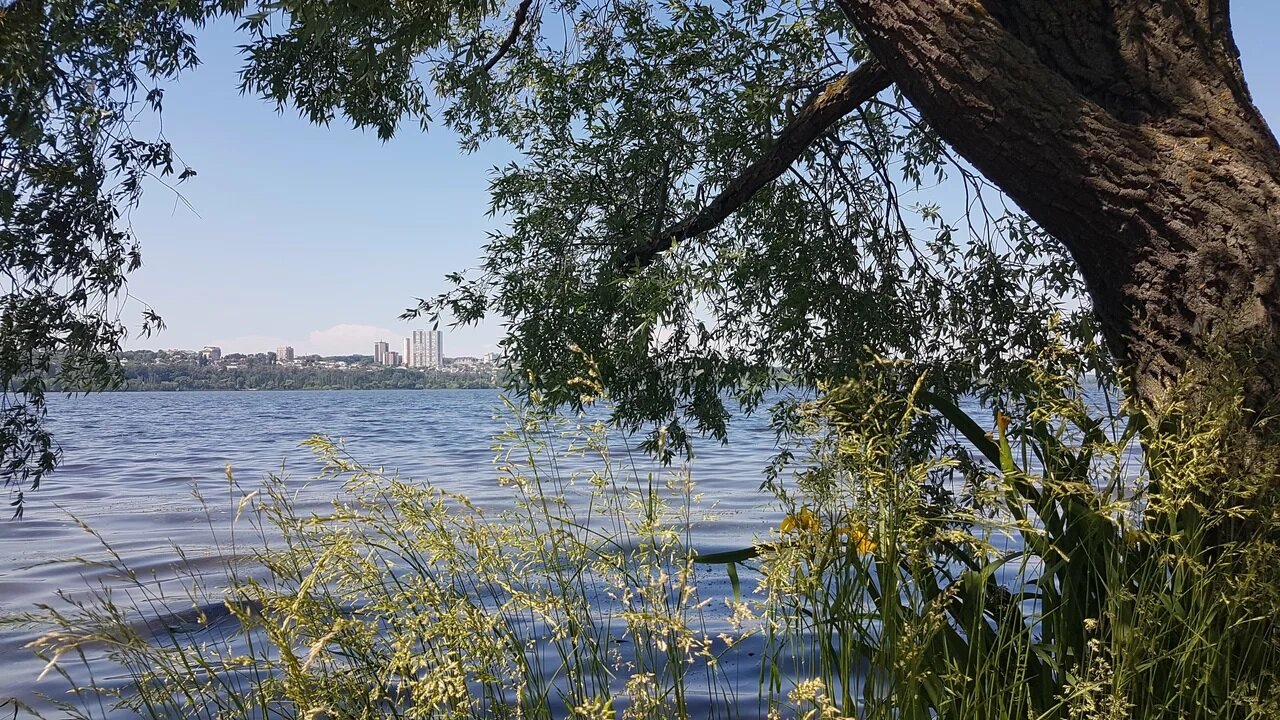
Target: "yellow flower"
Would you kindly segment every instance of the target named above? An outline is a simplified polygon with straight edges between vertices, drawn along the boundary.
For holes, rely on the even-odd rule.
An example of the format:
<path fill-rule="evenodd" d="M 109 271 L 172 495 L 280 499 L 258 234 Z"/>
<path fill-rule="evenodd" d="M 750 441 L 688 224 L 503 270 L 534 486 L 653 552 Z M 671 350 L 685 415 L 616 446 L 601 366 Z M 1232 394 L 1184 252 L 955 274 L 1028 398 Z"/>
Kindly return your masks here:
<path fill-rule="evenodd" d="M 816 515 L 810 511 L 807 507 L 802 507 L 799 511 L 784 518 L 780 524 L 780 530 L 783 534 L 800 531 L 812 533 L 820 532 L 821 528 L 820 522 Z"/>
<path fill-rule="evenodd" d="M 866 531 L 857 528 L 847 526 L 838 528 L 835 531 L 836 538 L 843 539 L 853 546 L 858 554 L 866 554 L 875 552 L 878 546 L 869 536 Z"/>

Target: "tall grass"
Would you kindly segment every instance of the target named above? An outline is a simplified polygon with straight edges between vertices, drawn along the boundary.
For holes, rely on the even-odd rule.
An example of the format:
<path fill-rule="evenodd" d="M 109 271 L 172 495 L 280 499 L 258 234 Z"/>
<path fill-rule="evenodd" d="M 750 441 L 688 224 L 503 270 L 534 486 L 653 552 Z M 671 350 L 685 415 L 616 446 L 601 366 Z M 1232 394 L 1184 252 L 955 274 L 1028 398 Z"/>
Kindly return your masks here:
<path fill-rule="evenodd" d="M 96 643 L 131 679 L 121 687 L 88 682 L 70 712 L 93 717 L 109 702 L 150 717 L 684 718 L 688 717 L 919 718 L 1280 718 L 1274 525 L 1270 515 L 1238 521 L 1268 504 L 1274 477 L 1223 477 L 1223 457 L 1244 416 L 1229 392 L 1219 412 L 1189 414 L 1172 405 L 1157 417 L 1138 420 L 1088 407 L 1084 391 L 1068 378 L 1042 372 L 1036 390 L 1009 404 L 987 432 L 900 363 L 877 363 L 856 380 L 828 388 L 796 414 L 796 457 L 770 485 L 785 516 L 778 528 L 738 551 L 698 555 L 689 535 L 704 514 L 687 472 L 643 473 L 609 448 L 607 427 L 510 406 L 516 421 L 501 442 L 496 473 L 512 495 L 510 507 L 486 511 L 460 495 L 363 466 L 332 441 L 312 439 L 324 478 L 341 480 L 345 493 L 326 514 L 302 514 L 279 478 L 239 502 L 247 522 L 269 527 L 276 538 L 254 572 L 234 571 L 222 607 L 234 623 L 195 613 L 148 636 L 137 619 L 158 612 L 107 596 L 51 609 L 40 618 L 57 626 L 36 647 L 48 657 L 65 659 Z M 726 573 L 729 587 L 714 595 L 698 586 L 709 570 Z M 746 693 L 726 669 L 745 667 L 759 680 Z M 929 430 L 940 421 L 952 428 L 952 443 L 940 445 Z"/>
<path fill-rule="evenodd" d="M 810 469 L 780 493 L 792 507 L 791 538 L 758 555 L 765 571 L 776 657 L 786 652 L 803 654 L 830 714 L 872 718 L 1279 718 L 1276 577 L 1259 559 L 1275 556 L 1274 532 L 1262 522 L 1248 535 L 1222 541 L 1218 528 L 1266 502 L 1259 491 L 1274 486 L 1274 477 L 1237 477 L 1223 485 L 1224 439 L 1242 430 L 1241 405 L 1228 403 L 1173 432 L 1145 432 L 1146 461 L 1134 451 L 1147 419 L 1094 418 L 1081 388 L 1068 378 L 1041 373 L 1036 391 L 1020 399 L 1017 417 L 1001 415 L 991 436 L 947 401 L 924 392 L 921 382 L 888 362 L 858 381 L 829 389 L 805 416 L 805 432 L 814 439 Z M 929 411 L 945 416 L 967 444 L 946 455 L 923 452 L 914 434 Z M 1185 414 L 1171 405 L 1157 421 Z M 1160 478 L 1160 493 L 1153 493 L 1152 474 Z"/>

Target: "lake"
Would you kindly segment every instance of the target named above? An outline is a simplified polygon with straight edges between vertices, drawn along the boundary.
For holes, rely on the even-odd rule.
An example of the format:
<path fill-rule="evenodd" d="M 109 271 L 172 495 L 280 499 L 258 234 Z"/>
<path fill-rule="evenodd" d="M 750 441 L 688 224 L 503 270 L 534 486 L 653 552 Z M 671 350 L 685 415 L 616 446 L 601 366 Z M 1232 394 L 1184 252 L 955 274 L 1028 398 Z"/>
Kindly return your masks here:
<path fill-rule="evenodd" d="M 89 588 L 119 583 L 110 571 L 89 568 L 71 558 L 102 558 L 102 544 L 78 525 L 74 517 L 96 531 L 134 569 L 160 583 L 179 578 L 178 551 L 215 574 L 235 509 L 224 473 L 229 463 L 240 483 L 249 488 L 269 472 L 304 480 L 318 469 L 301 442 L 316 433 L 343 439 L 352 455 L 370 465 L 398 469 L 403 477 L 426 479 L 443 488 L 466 495 L 481 506 L 504 507 L 511 499 L 511 490 L 498 484 L 493 437 L 512 421 L 495 390 L 373 391 L 118 393 L 50 399 L 49 424 L 65 453 L 63 463 L 38 492 L 29 493 L 25 520 L 0 522 L 0 616 L 54 601 L 57 591 L 81 595 Z M 736 418 L 728 447 L 704 440 L 689 470 L 709 509 L 714 504 L 717 520 L 695 528 L 694 541 L 700 551 L 739 548 L 777 524 L 778 515 L 757 488 L 776 443 L 766 415 Z M 66 684 L 54 674 L 35 682 L 43 664 L 22 648 L 36 633 L 0 628 L 0 704 L 9 696 L 40 707 L 39 693 L 61 693 Z M 304 489 L 303 500 L 318 509 L 341 489 L 335 483 L 313 482 Z M 213 513 L 207 513 L 192 496 L 193 486 L 200 489 Z"/>

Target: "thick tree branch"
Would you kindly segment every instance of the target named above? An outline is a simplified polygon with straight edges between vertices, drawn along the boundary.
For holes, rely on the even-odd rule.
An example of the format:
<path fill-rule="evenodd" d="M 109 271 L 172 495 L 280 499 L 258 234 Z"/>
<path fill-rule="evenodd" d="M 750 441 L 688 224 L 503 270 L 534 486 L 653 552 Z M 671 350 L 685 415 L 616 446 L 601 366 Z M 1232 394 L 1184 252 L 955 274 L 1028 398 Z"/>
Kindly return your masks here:
<path fill-rule="evenodd" d="M 670 227 L 627 253 L 620 261 L 621 268 L 627 269 L 646 266 L 660 253 L 676 243 L 695 237 L 713 229 L 745 204 L 761 189 L 785 172 L 815 139 L 846 115 L 890 85 L 889 76 L 877 62 L 870 61 L 830 83 L 810 99 L 791 122 L 779 133 L 766 153 L 736 177 L 702 210 Z"/>
<path fill-rule="evenodd" d="M 488 73 L 507 54 L 517 41 L 527 19 L 532 0 L 522 0 L 517 9 L 510 33 L 499 46 L 493 56 L 483 66 L 483 72 Z"/>

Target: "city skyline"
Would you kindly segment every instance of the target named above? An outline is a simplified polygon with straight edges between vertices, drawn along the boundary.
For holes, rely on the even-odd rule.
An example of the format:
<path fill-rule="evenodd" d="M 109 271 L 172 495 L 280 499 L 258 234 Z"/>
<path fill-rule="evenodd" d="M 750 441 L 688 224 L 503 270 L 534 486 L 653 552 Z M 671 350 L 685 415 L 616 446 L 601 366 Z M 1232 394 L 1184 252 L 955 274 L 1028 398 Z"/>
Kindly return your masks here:
<path fill-rule="evenodd" d="M 164 133 L 182 162 L 199 173 L 173 190 L 150 184 L 140 206 L 130 211 L 128 220 L 142 247 L 143 266 L 129 277 L 128 294 L 116 311 L 133 332 L 126 349 L 196 348 L 215 343 L 230 351 L 267 351 L 289 344 L 301 355 L 368 354 L 374 341 L 404 337 L 418 324 L 398 320 L 404 311 L 449 289 L 445 274 L 479 266 L 489 234 L 503 227 L 504 218 L 489 216 L 488 169 L 516 158 L 510 148 L 490 147 L 469 155 L 459 152 L 456 137 L 441 127 L 426 133 L 407 131 L 388 142 L 337 123 L 321 128 L 238 90 L 238 38 L 233 22 L 214 22 L 196 32 L 201 66 L 165 86 Z M 496 350 L 503 331 L 498 320 L 477 327 L 450 329 L 447 316 L 440 321 L 451 351 L 475 357 Z M 148 338 L 137 333 L 145 306 L 152 308 L 166 321 L 166 329 Z"/>
<path fill-rule="evenodd" d="M 209 362 L 239 361 L 248 358 L 261 360 L 269 358 L 281 364 L 305 362 L 309 363 L 317 359 L 338 361 L 338 365 L 353 364 L 369 361 L 373 364 L 410 369 L 437 370 L 461 363 L 466 365 L 499 363 L 502 359 L 501 353 L 493 352 L 477 355 L 440 356 L 437 364 L 420 367 L 409 365 L 402 362 L 403 356 L 397 351 L 388 351 L 380 355 L 375 343 L 374 354 L 354 353 L 326 356 L 311 354 L 297 354 L 292 347 L 277 348 L 273 350 L 243 351 L 239 350 L 225 351 L 220 346 L 206 345 L 199 348 L 173 348 L 126 350 L 121 355 L 127 362 L 136 359 L 138 353 L 149 353 L 150 360 L 169 358 L 201 358 Z M 386 364 L 392 357 L 397 364 Z"/>
<path fill-rule="evenodd" d="M 195 348 L 169 347 L 143 348 L 129 348 L 133 350 L 147 350 L 169 352 L 197 353 L 215 360 L 227 355 L 255 355 L 274 354 L 282 362 L 289 362 L 299 358 L 315 356 L 340 357 L 352 356 L 371 357 L 375 363 L 417 368 L 439 368 L 448 360 L 459 358 L 494 358 L 501 354 L 495 351 L 473 353 L 462 353 L 451 356 L 444 355 L 443 331 L 414 329 L 408 337 L 402 337 L 403 345 L 382 339 L 373 343 L 372 353 L 357 352 L 320 353 L 300 352 L 292 345 L 285 344 L 270 348 L 260 347 L 250 348 L 230 347 L 217 343 L 207 343 Z M 396 362 L 388 364 L 387 357 L 394 357 Z M 398 349 L 403 346 L 403 353 Z"/>
<path fill-rule="evenodd" d="M 198 350 L 204 347 L 219 346 L 225 354 L 250 354 L 272 352 L 279 354 L 280 348 L 289 347 L 297 357 L 313 355 L 327 356 L 370 355 L 373 342 L 388 341 L 390 350 L 395 350 L 403 356 L 402 348 L 408 348 L 414 332 L 439 332 L 441 346 L 447 344 L 457 348 L 457 357 L 481 357 L 500 350 L 496 342 L 466 345 L 450 341 L 454 335 L 447 330 L 423 330 L 386 328 L 372 325 L 338 324 L 322 330 L 313 331 L 304 339 L 246 335 L 237 337 L 209 339 L 206 334 L 194 333 L 195 339 L 186 344 L 167 342 L 164 333 L 148 338 L 135 338 L 125 346 L 125 350 Z M 392 342 L 393 338 L 402 338 L 404 342 Z"/>
<path fill-rule="evenodd" d="M 442 349 L 442 333 L 436 329 L 431 331 L 414 329 L 410 336 L 403 338 L 403 353 L 392 349 L 392 344 L 382 339 L 373 344 L 373 356 L 375 364 L 393 367 L 397 366 L 421 369 L 440 369 L 444 364 Z"/>

